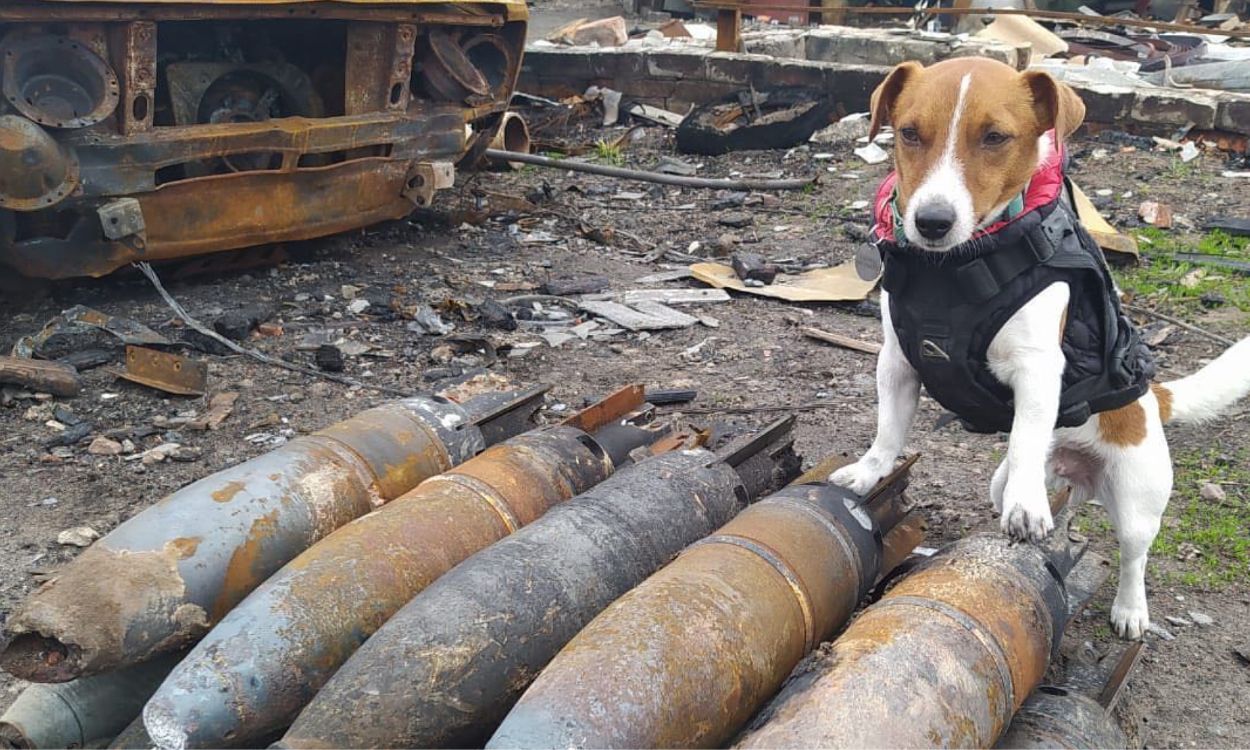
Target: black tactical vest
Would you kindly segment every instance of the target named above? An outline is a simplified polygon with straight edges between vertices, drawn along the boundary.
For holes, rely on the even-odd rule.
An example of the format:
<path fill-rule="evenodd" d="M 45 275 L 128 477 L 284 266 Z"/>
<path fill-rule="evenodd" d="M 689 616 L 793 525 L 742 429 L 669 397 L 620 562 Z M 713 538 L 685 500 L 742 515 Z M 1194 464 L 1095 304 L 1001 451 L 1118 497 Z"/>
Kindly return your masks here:
<path fill-rule="evenodd" d="M 884 263 L 883 288 L 888 291 L 892 322 L 903 351 L 930 395 L 974 432 L 1010 432 L 1014 410 L 1012 390 L 996 379 L 987 366 L 987 350 L 996 333 L 1021 307 L 1054 282 L 1067 282 L 1071 292 L 1061 347 L 1066 359 L 1057 427 L 1078 427 L 1093 414 L 1117 409 L 1142 397 L 1155 373 L 1154 361 L 1131 322 L 1124 316 L 1101 249 L 1080 224 L 1066 184 L 1055 201 L 1016 218 L 994 234 L 980 237 L 946 253 L 931 253 L 887 241 L 880 244 Z"/>

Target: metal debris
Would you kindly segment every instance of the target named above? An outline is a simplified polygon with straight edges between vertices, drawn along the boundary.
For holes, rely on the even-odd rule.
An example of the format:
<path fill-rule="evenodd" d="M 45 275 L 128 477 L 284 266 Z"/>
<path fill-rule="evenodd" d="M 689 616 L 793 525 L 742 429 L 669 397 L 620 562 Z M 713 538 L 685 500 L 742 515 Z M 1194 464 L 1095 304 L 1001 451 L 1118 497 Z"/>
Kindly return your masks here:
<path fill-rule="evenodd" d="M 31 358 L 37 355 L 44 344 L 55 335 L 79 333 L 92 330 L 100 330 L 115 336 L 124 344 L 150 346 L 169 346 L 172 342 L 149 328 L 132 320 L 108 315 L 81 305 L 68 309 L 49 321 L 37 335 L 20 338 L 12 352 L 15 357 Z"/>
<path fill-rule="evenodd" d="M 177 395 L 203 396 L 207 390 L 208 366 L 206 362 L 194 360 L 183 356 L 135 346 L 126 346 L 126 370 L 115 374 L 123 379 Z"/>

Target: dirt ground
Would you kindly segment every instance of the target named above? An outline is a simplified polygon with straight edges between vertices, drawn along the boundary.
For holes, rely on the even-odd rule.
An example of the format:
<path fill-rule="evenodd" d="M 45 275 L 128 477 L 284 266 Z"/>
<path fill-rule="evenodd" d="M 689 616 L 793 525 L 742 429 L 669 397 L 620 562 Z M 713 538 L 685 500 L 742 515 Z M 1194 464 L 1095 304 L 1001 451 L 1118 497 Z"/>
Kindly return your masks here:
<path fill-rule="evenodd" d="M 314 356 L 300 345 L 321 332 L 370 350 L 348 358 L 346 375 L 416 392 L 483 361 L 475 355 L 448 358 L 441 338 L 413 331 L 406 313 L 413 305 L 508 300 L 550 280 L 607 275 L 612 292 L 640 288 L 639 277 L 685 266 L 672 258 L 715 256 L 734 234 L 740 247 L 796 267 L 849 260 L 867 224 L 866 202 L 888 167 L 865 165 L 846 148 L 814 148 L 689 159 L 703 176 L 770 173 L 822 176 L 814 190 L 747 196 L 668 188 L 539 169 L 471 176 L 441 206 L 460 205 L 475 193 L 539 197 L 542 209 L 475 226 L 447 227 L 429 216 L 286 249 L 290 258 L 280 266 L 175 280 L 176 267 L 159 268 L 172 295 L 203 322 L 257 303 L 269 309 L 281 335 L 252 337 L 249 346 L 307 365 Z M 211 390 L 240 392 L 233 414 L 215 432 L 192 432 L 176 426 L 179 418 L 206 410 L 206 399 L 171 397 L 91 368 L 81 396 L 52 404 L 21 398 L 0 410 L 0 509 L 7 531 L 0 539 L 0 611 L 11 611 L 45 574 L 72 558 L 78 549 L 56 543 L 58 532 L 85 524 L 103 534 L 179 486 L 269 449 L 273 441 L 311 431 L 387 399 L 381 394 L 265 366 L 244 357 L 188 351 L 209 362 Z M 690 420 L 735 420 L 759 425 L 781 413 L 798 414 L 798 446 L 810 462 L 833 451 L 854 456 L 868 447 L 875 425 L 874 358 L 807 340 L 796 329 L 805 324 L 870 341 L 880 340 L 874 304 L 798 305 L 737 294 L 730 302 L 692 308 L 718 326 L 576 339 L 553 348 L 532 328 L 493 330 L 448 313 L 458 333 L 483 333 L 501 350 L 490 369 L 521 383 L 550 383 L 549 416 L 633 380 L 655 388 L 695 388 L 699 397 L 683 411 Z M 1250 721 L 1243 703 L 1250 686 L 1250 589 L 1247 585 L 1249 403 L 1233 415 L 1203 428 L 1171 428 L 1168 436 L 1181 464 L 1165 537 L 1152 556 L 1148 584 L 1153 619 L 1176 635 L 1169 642 L 1150 635 L 1145 660 L 1132 679 L 1121 713 L 1150 747 L 1250 747 Z M 1197 228 L 1214 216 L 1250 216 L 1245 182 L 1220 176 L 1233 166 L 1213 152 L 1181 170 L 1171 154 L 1128 151 L 1105 135 L 1073 143 L 1073 175 L 1121 229 L 1138 230 L 1137 205 L 1143 196 L 1167 203 Z M 934 546 L 996 523 L 986 490 L 1003 438 L 934 427 L 942 411 L 926 398 L 907 449 L 920 454 L 909 496 L 929 521 Z M 136 274 L 44 286 L 0 301 L 0 349 L 5 351 L 64 308 L 81 304 L 138 321 L 176 339 L 185 335 L 151 286 Z M 1234 340 L 1250 334 L 1250 316 L 1236 308 L 1245 282 L 1206 278 L 1213 291 L 1206 302 L 1142 281 L 1137 301 Z M 1164 340 L 1156 346 L 1163 380 L 1190 373 L 1222 348 L 1199 334 L 1139 318 Z M 1065 654 L 1116 647 L 1106 623 L 1115 576 L 1066 635 Z M 140 451 L 166 441 L 193 448 L 184 460 L 151 464 L 88 454 L 87 447 L 98 434 L 131 440 Z M 618 155 L 629 167 L 652 168 L 673 149 L 669 132 L 644 128 Z M 1097 551 L 1113 558 L 1115 542 L 1100 508 L 1084 509 L 1077 523 Z M 49 422 L 89 421 L 92 436 L 68 448 L 44 445 L 60 433 Z M 1208 520 L 1198 488 L 1215 480 L 1223 489 L 1219 515 Z M 1167 234 L 1173 243 L 1197 246 L 1202 232 L 1180 228 Z M 1166 624 L 1166 615 L 1192 620 L 1191 610 L 1210 616 L 1211 626 Z M 344 285 L 372 303 L 362 314 L 349 312 Z M 0 676 L 0 708 L 9 704 L 22 685 Z M 583 132 L 582 142 L 619 137 L 619 129 Z M 720 222 L 745 211 L 752 224 L 731 229 Z M 698 286 L 685 279 L 646 287 Z M 67 346 L 114 346 L 107 338 Z M 602 236 L 611 227 L 609 245 L 579 235 Z M 1208 534 L 1216 523 L 1229 527 L 1225 536 Z"/>

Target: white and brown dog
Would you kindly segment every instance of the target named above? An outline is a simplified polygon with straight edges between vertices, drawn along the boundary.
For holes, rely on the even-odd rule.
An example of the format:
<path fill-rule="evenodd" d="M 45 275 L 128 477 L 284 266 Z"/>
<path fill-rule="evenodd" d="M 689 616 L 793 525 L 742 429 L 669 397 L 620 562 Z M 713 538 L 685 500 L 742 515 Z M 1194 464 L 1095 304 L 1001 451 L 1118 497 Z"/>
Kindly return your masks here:
<path fill-rule="evenodd" d="M 1036 291 L 992 336 L 982 364 L 1011 394 L 1009 449 L 990 482 L 990 494 L 1005 533 L 1022 540 L 1039 540 L 1054 529 L 1046 488 L 1072 487 L 1072 502 L 1100 499 L 1114 523 L 1121 552 L 1120 577 L 1110 619 L 1121 637 L 1140 638 L 1149 625 L 1144 576 L 1147 553 L 1157 533 L 1174 478 L 1162 424 L 1213 419 L 1250 392 L 1250 338 L 1244 339 L 1197 373 L 1174 382 L 1155 384 L 1125 406 L 1093 415 L 1082 424 L 1057 428 L 1064 371 L 1070 366 L 1062 346 L 1072 293 L 1067 283 L 1053 283 Z M 1077 129 L 1084 117 L 1084 104 L 1069 87 L 1040 72 L 1020 72 L 995 61 L 968 57 L 926 67 L 908 62 L 895 68 L 872 96 L 872 133 L 890 123 L 896 132 L 892 202 L 887 213 L 878 212 L 878 223 L 892 223 L 914 251 L 930 254 L 935 264 L 961 253 L 991 225 L 1002 225 L 1010 205 L 1025 193 L 1042 165 L 1060 158 L 1061 140 Z M 877 435 L 869 451 L 857 462 L 835 472 L 829 479 L 862 494 L 887 474 L 902 451 L 917 408 L 921 377 L 906 356 L 892 322 L 888 292 L 882 292 L 884 345 L 876 367 L 879 407 Z"/>

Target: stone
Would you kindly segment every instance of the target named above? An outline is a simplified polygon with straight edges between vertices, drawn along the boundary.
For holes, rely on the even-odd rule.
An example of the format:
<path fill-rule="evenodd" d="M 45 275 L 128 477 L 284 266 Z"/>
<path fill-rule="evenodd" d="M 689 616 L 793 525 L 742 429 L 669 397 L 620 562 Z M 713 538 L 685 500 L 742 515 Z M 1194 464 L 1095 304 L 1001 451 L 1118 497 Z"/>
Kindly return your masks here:
<path fill-rule="evenodd" d="M 57 543 L 65 546 L 88 547 L 94 541 L 100 537 L 100 533 L 87 526 L 81 526 L 65 530 L 59 533 L 57 537 Z"/>
<path fill-rule="evenodd" d="M 1194 623 L 1202 627 L 1209 627 L 1214 625 L 1214 619 L 1208 615 L 1204 613 L 1196 611 L 1189 611 L 1188 614 Z"/>
<path fill-rule="evenodd" d="M 103 436 L 99 436 L 94 439 L 87 449 L 89 454 L 99 456 L 116 456 L 124 453 L 124 448 L 122 444 L 114 440 Z"/>
<path fill-rule="evenodd" d="M 1206 501 L 1220 502 L 1226 500 L 1226 493 L 1220 485 L 1208 482 L 1203 485 L 1200 491 L 1200 498 Z"/>
<path fill-rule="evenodd" d="M 357 299 L 352 300 L 347 307 L 348 312 L 358 315 L 362 313 L 371 306 L 370 302 L 367 299 Z"/>
<path fill-rule="evenodd" d="M 337 347 L 331 344 L 324 344 L 317 349 L 315 355 L 315 362 L 318 368 L 327 372 L 342 372 L 345 366 L 342 351 Z"/>

